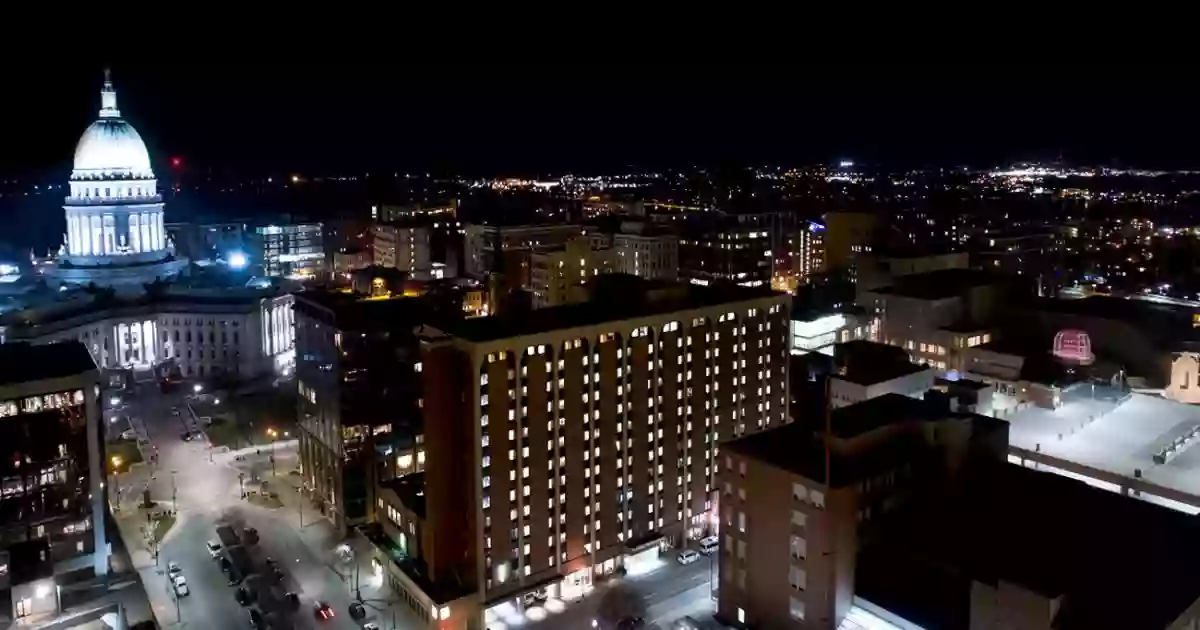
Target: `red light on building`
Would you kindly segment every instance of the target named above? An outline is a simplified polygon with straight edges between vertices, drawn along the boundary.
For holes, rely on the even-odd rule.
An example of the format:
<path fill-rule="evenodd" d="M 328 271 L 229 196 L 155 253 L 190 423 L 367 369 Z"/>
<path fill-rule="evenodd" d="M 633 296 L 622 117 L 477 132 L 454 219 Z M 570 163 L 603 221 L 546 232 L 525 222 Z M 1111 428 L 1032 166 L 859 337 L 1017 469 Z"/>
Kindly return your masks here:
<path fill-rule="evenodd" d="M 1069 329 L 1058 332 L 1054 338 L 1053 349 L 1054 356 L 1064 361 L 1084 365 L 1090 364 L 1095 360 L 1089 335 L 1085 332 L 1079 330 Z"/>
<path fill-rule="evenodd" d="M 170 159 L 171 164 L 172 168 L 176 168 L 177 169 L 181 167 L 183 163 L 183 158 L 176 156 Z"/>

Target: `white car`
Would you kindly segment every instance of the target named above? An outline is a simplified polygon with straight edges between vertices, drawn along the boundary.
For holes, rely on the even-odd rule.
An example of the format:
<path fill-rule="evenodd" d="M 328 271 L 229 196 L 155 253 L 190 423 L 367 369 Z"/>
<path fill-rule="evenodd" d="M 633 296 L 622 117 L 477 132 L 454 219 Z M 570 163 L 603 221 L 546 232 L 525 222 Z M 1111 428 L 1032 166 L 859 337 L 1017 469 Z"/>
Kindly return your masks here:
<path fill-rule="evenodd" d="M 173 580 L 173 586 L 175 594 L 180 597 L 189 595 L 189 589 L 185 577 L 182 575 L 176 575 Z"/>
<path fill-rule="evenodd" d="M 210 540 L 206 544 L 211 557 L 215 559 L 221 556 L 221 546 L 218 542 Z"/>
<path fill-rule="evenodd" d="M 136 440 L 138 436 L 137 432 L 133 429 L 127 429 L 121 433 L 121 438 L 125 440 Z"/>
<path fill-rule="evenodd" d="M 700 559 L 700 554 L 694 550 L 688 549 L 680 552 L 677 557 L 679 563 L 685 565 L 693 563 Z"/>
<path fill-rule="evenodd" d="M 182 570 L 178 563 L 174 561 L 168 561 L 168 575 L 172 578 L 178 577 L 182 575 Z"/>

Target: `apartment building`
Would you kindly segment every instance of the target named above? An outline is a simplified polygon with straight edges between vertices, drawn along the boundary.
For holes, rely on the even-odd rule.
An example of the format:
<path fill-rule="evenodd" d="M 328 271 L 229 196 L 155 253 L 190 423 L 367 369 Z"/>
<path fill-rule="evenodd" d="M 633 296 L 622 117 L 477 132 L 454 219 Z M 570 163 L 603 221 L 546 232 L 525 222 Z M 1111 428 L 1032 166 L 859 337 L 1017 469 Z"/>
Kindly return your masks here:
<path fill-rule="evenodd" d="M 889 394 L 831 412 L 828 439 L 808 423 L 797 423 L 744 437 L 722 445 L 717 467 L 721 526 L 718 613 L 723 620 L 743 628 L 834 630 L 840 626 L 854 603 L 858 547 L 881 533 L 894 512 L 908 503 L 923 487 L 937 485 L 979 462 L 1003 464 L 1008 445 L 1008 423 L 983 416 L 951 412 L 949 404 Z"/>
<path fill-rule="evenodd" d="M 427 311 L 418 298 L 364 299 L 348 294 L 306 290 L 295 298 L 296 376 L 300 455 L 305 491 L 322 506 L 322 511 L 339 530 L 371 520 L 377 463 L 375 449 L 395 443 L 399 433 L 415 438 L 421 433 L 420 382 L 411 376 L 418 359 L 414 329 L 422 323 Z M 395 453 L 397 473 L 424 465 L 425 452 L 416 448 L 416 465 L 399 466 L 406 453 Z"/>
<path fill-rule="evenodd" d="M 588 590 L 594 578 L 714 531 L 714 462 L 717 442 L 787 423 L 788 297 L 760 290 L 656 284 L 615 274 L 596 281 L 589 303 L 537 310 L 520 316 L 479 318 L 422 328 L 422 373 L 427 455 L 423 493 L 422 554 L 416 576 L 408 562 L 383 562 L 409 599 L 433 610 L 444 627 L 475 627 L 502 605 L 519 605 L 521 595 L 539 591 L 567 599 Z"/>
<path fill-rule="evenodd" d="M 430 243 L 430 229 L 420 225 L 377 224 L 372 227 L 374 259 L 374 264 L 379 266 L 398 269 L 422 277 L 428 276 L 431 266 Z"/>
<path fill-rule="evenodd" d="M 97 399 L 101 374 L 85 347 L 76 341 L 35 346 L 21 343 L 0 345 L 0 443 L 4 444 L 0 470 L 5 496 L 0 506 L 0 586 L 12 594 L 12 620 L 57 609 L 58 599 L 47 594 L 55 592 L 56 578 L 87 568 L 96 576 L 107 576 L 109 548 L 105 527 L 107 493 L 104 482 L 107 471 L 100 406 Z M 26 578 L 35 574 L 38 580 L 26 583 Z"/>

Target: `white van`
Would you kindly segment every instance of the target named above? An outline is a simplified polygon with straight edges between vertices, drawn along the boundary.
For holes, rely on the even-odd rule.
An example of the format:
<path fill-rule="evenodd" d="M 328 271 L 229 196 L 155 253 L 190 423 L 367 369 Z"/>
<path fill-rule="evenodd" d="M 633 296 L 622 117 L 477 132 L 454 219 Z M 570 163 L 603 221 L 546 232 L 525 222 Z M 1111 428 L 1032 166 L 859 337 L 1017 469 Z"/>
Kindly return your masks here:
<path fill-rule="evenodd" d="M 705 538 L 700 541 L 699 548 L 701 552 L 706 555 L 709 555 L 717 551 L 719 547 L 719 537 L 714 535 Z"/>

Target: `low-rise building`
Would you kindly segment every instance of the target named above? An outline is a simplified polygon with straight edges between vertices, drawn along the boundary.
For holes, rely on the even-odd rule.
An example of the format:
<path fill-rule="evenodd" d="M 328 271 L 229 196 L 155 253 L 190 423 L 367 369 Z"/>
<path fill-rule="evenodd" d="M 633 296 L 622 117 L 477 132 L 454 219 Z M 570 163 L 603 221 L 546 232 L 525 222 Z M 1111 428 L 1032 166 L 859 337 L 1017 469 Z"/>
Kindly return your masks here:
<path fill-rule="evenodd" d="M 889 394 L 831 412 L 827 435 L 805 423 L 795 423 L 724 443 L 717 468 L 721 525 L 718 612 L 723 621 L 745 628 L 816 628 L 835 630 L 843 622 L 854 603 L 858 546 L 885 531 L 889 519 L 925 487 L 940 486 L 977 460 L 1002 464 L 1007 452 L 1007 423 L 983 416 L 955 413 L 942 403 Z"/>

